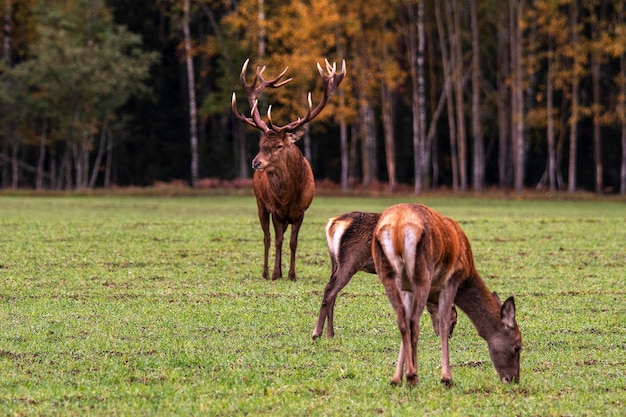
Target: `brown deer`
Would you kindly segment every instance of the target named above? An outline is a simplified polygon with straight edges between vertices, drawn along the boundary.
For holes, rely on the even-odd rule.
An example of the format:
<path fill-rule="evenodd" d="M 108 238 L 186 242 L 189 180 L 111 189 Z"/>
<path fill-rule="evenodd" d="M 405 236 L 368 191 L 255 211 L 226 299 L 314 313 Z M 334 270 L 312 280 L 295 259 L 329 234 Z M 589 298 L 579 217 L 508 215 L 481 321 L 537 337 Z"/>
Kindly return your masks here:
<path fill-rule="evenodd" d="M 402 372 L 406 361 L 406 379 L 411 386 L 418 381 L 416 359 L 420 317 L 427 302 L 438 302 L 440 315 L 439 328 L 441 343 L 441 382 L 452 386 L 452 380 L 447 337 L 441 336 L 448 334 L 450 306 L 454 302 L 470 319 L 481 337 L 487 341 L 491 359 L 501 381 L 506 383 L 519 381 L 520 372 L 521 334 L 515 319 L 515 304 L 512 296 L 502 304 L 496 294 L 490 292 L 476 270 L 469 241 L 457 222 L 423 205 L 411 204 L 399 204 L 390 207 L 383 212 L 375 228 L 372 249 L 375 267 L 396 315 L 401 337 L 401 344 L 397 367 L 391 382 L 395 385 L 402 383 Z"/>
<path fill-rule="evenodd" d="M 254 79 L 249 85 L 245 79 L 248 63 L 246 59 L 241 72 L 240 80 L 252 109 L 250 118 L 239 113 L 236 106 L 236 94 L 232 94 L 232 111 L 238 119 L 263 132 L 259 145 L 259 151 L 251 163 L 255 171 L 253 177 L 253 187 L 257 202 L 258 215 L 264 235 L 264 259 L 263 278 L 268 279 L 268 265 L 270 242 L 269 221 L 271 216 L 275 234 L 275 261 L 272 279 L 282 278 L 281 256 L 284 233 L 291 223 L 290 248 L 291 252 L 289 277 L 292 281 L 296 281 L 295 263 L 298 233 L 303 221 L 305 211 L 311 204 L 314 194 L 314 178 L 310 165 L 295 143 L 302 137 L 302 132 L 297 130 L 318 115 L 326 105 L 346 74 L 345 60 L 340 72 L 336 72 L 336 64 L 330 65 L 326 60 L 326 73 L 318 63 L 317 68 L 323 80 L 324 88 L 323 96 L 316 108 L 312 107 L 311 92 L 308 96 L 308 111 L 306 115 L 284 126 L 277 126 L 272 122 L 270 105 L 267 115 L 268 123 L 264 122 L 259 114 L 258 103 L 259 94 L 266 88 L 279 88 L 293 79 L 281 80 L 286 73 L 287 68 L 275 78 L 266 81 L 263 77 L 265 67 L 257 68 Z"/>
<path fill-rule="evenodd" d="M 338 294 L 358 271 L 376 274 L 371 248 L 374 229 L 380 217 L 380 213 L 370 213 L 354 211 L 329 219 L 326 226 L 326 238 L 331 260 L 331 274 L 330 279 L 325 288 L 317 322 L 312 335 L 313 340 L 319 338 L 323 332 L 325 320 L 328 323 L 326 332 L 327 338 L 334 337 L 334 306 Z M 439 334 L 438 316 L 439 317 L 437 304 L 428 302 L 427 307 L 430 314 L 435 333 Z M 452 306 L 449 336 L 450 338 L 457 321 L 457 310 Z"/>

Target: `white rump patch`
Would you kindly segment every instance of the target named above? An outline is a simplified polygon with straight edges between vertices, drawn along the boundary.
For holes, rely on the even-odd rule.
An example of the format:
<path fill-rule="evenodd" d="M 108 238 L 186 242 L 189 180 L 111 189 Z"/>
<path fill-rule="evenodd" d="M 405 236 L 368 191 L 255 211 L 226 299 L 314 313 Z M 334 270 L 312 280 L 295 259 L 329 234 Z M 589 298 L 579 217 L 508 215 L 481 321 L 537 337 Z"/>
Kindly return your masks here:
<path fill-rule="evenodd" d="M 341 221 L 336 221 L 337 218 L 333 218 L 328 221 L 326 228 L 326 233 L 327 243 L 331 256 L 335 261 L 337 263 L 339 263 L 339 259 L 338 259 L 341 241 L 343 235 L 351 222 Z M 331 236 L 331 226 L 335 225 L 334 232 Z"/>
<path fill-rule="evenodd" d="M 402 271 L 403 265 L 402 257 L 397 255 L 397 251 L 393 244 L 393 240 L 391 230 L 388 228 L 384 228 L 380 230 L 379 237 L 379 241 L 386 257 L 392 266 L 396 274 L 400 275 Z"/>
<path fill-rule="evenodd" d="M 416 256 L 416 251 L 417 241 L 416 232 L 414 228 L 409 226 L 405 226 L 404 231 L 404 251 L 403 255 L 407 277 L 411 282 L 414 276 L 414 272 Z"/>

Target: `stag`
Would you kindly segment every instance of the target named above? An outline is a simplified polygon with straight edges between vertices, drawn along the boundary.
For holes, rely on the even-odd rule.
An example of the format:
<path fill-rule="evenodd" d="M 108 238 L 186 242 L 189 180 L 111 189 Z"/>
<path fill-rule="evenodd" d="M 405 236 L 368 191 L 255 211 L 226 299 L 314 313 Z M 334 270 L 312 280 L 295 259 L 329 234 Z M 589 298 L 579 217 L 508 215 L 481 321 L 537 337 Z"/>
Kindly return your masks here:
<path fill-rule="evenodd" d="M 371 248 L 374 229 L 380 217 L 380 213 L 369 213 L 356 211 L 343 214 L 328 220 L 325 230 L 327 242 L 331 260 L 331 276 L 325 288 L 317 322 L 312 334 L 314 340 L 322 335 L 325 321 L 327 321 L 327 328 L 326 332 L 327 338 L 334 337 L 334 306 L 338 294 L 349 282 L 354 275 L 359 271 L 376 274 Z M 428 302 L 427 307 L 435 333 L 439 334 L 439 322 L 438 304 Z M 457 321 L 457 310 L 452 306 L 449 336 L 450 338 Z"/>
<path fill-rule="evenodd" d="M 308 94 L 308 111 L 306 115 L 283 126 L 273 124 L 270 105 L 267 114 L 267 123 L 260 117 L 258 99 L 261 92 L 267 88 L 279 88 L 293 79 L 282 80 L 288 69 L 287 67 L 276 77 L 267 81 L 262 75 L 266 67 L 258 68 L 251 83 L 246 83 L 246 75 L 249 59 L 243 65 L 240 77 L 241 84 L 246 93 L 251 110 L 250 117 L 241 114 L 237 109 L 235 92 L 232 96 L 232 111 L 237 118 L 254 128 L 261 130 L 262 134 L 259 144 L 259 151 L 252 161 L 252 166 L 255 171 L 253 177 L 253 189 L 256 197 L 259 219 L 264 236 L 264 258 L 263 279 L 269 279 L 268 259 L 271 240 L 269 224 L 271 215 L 275 236 L 275 260 L 272 280 L 282 277 L 281 257 L 284 233 L 291 223 L 290 249 L 291 253 L 288 277 L 292 282 L 296 280 L 295 264 L 298 234 L 303 221 L 305 212 L 312 202 L 314 194 L 314 178 L 310 165 L 295 143 L 302 137 L 303 132 L 297 130 L 319 115 L 347 73 L 344 59 L 341 71 L 337 72 L 336 64 L 331 65 L 326 60 L 326 72 L 318 63 L 317 68 L 323 80 L 323 95 L 321 101 L 313 108 L 311 93 Z"/>
<path fill-rule="evenodd" d="M 405 361 L 407 382 L 411 385 L 418 383 L 416 360 L 420 318 L 427 301 L 438 302 L 441 349 L 441 382 L 449 386 L 452 382 L 448 345 L 449 314 L 453 302 L 469 317 L 481 337 L 487 341 L 491 360 L 502 382 L 518 382 L 520 373 L 521 334 L 515 319 L 515 304 L 512 296 L 502 304 L 496 294 L 490 292 L 476 270 L 470 243 L 458 223 L 425 206 L 416 204 L 399 204 L 390 207 L 382 213 L 374 232 L 372 251 L 375 267 L 391 304 L 396 313 L 397 322 L 401 335 L 401 344 L 397 366 L 391 382 L 395 385 L 400 384 Z"/>

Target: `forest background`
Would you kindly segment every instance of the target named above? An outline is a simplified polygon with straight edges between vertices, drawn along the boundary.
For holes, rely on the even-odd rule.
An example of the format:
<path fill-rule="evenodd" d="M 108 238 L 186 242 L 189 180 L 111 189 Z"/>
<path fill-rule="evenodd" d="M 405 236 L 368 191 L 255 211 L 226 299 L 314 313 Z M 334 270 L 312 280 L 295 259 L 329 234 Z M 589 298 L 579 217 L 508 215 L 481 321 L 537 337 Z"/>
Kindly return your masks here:
<path fill-rule="evenodd" d="M 260 104 L 262 115 L 272 103 L 273 119 L 282 125 L 306 113 L 306 94 L 310 90 L 316 103 L 322 90 L 316 63 L 347 61 L 347 76 L 325 111 L 307 127 L 301 146 L 312 165 L 317 180 L 329 180 L 346 189 L 384 182 L 392 191 L 407 183 L 416 194 L 425 189 L 484 190 L 495 187 L 518 190 L 534 187 L 542 189 L 626 194 L 626 30 L 624 1 L 592 0 L 315 0 L 0 0 L 1 47 L 0 80 L 0 188 L 73 189 L 134 185 L 143 186 L 179 180 L 196 187 L 230 184 L 251 176 L 250 162 L 257 149 L 259 133 L 245 127 L 231 115 L 231 94 L 237 93 L 240 112 L 249 112 L 239 80 L 242 63 L 250 57 L 249 80 L 257 66 L 267 66 L 265 76 L 276 76 L 286 65 L 293 82 L 266 95 Z"/>

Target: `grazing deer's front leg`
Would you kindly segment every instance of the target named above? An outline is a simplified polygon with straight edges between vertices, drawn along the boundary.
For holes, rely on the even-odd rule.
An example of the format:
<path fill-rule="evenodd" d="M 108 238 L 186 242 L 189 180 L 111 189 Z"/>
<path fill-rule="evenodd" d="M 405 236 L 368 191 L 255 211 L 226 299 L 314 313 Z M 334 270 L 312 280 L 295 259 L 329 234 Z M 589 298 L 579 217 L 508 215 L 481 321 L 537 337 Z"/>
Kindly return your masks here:
<path fill-rule="evenodd" d="M 262 276 L 264 279 L 268 279 L 269 275 L 268 271 L 268 267 L 269 255 L 271 240 L 269 225 L 270 221 L 270 215 L 268 211 L 260 204 L 258 204 L 258 215 L 262 229 L 264 237 L 263 236 L 264 248 L 264 264 Z"/>
<path fill-rule="evenodd" d="M 296 219 L 292 225 L 291 229 L 290 244 L 290 264 L 288 276 L 291 281 L 296 281 L 295 265 L 296 263 L 296 255 L 298 240 L 298 234 L 304 218 L 304 214 L 297 219 Z"/>
<path fill-rule="evenodd" d="M 282 278 L 282 247 L 284 238 L 284 234 L 288 224 L 277 216 L 276 214 L 272 214 L 272 221 L 274 226 L 275 236 L 275 261 L 274 268 L 272 276 L 272 280 Z"/>
<path fill-rule="evenodd" d="M 441 374 L 441 383 L 451 387 L 453 384 L 451 372 L 449 353 L 449 337 L 445 337 L 450 333 L 452 311 L 451 307 L 453 304 L 458 285 L 456 279 L 447 280 L 447 284 L 446 288 L 442 289 L 439 295 L 439 333 L 441 341 L 441 361 L 442 365 Z"/>

